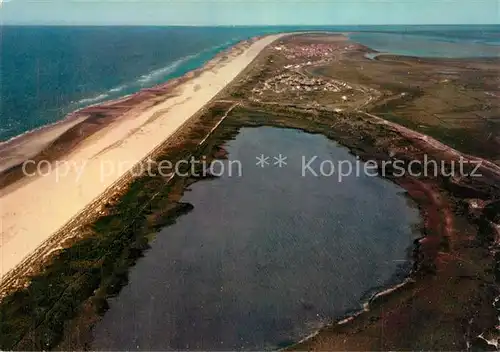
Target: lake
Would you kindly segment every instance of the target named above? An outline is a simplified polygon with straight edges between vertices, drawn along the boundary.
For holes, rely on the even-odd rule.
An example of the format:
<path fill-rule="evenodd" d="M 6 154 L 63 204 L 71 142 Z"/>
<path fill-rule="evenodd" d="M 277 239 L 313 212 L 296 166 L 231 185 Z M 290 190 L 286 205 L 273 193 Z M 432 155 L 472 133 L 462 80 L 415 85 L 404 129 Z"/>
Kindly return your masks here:
<path fill-rule="evenodd" d="M 116 298 L 110 300 L 110 308 L 95 328 L 92 349 L 101 350 L 201 350 L 272 349 L 303 338 L 323 325 L 361 308 L 363 301 L 378 289 L 402 280 L 411 268 L 412 243 L 416 236 L 415 225 L 419 223 L 419 214 L 400 187 L 379 177 L 352 174 L 339 181 L 337 173 L 330 176 L 303 173 L 304 160 L 318 157 L 312 167 L 320 174 L 319 161 L 330 160 L 334 165 L 339 161 L 359 162 L 348 150 L 323 136 L 290 129 L 260 127 L 242 129 L 235 139 L 226 144 L 229 159 L 222 162 L 228 170 L 220 177 L 195 183 L 183 197 L 183 201 L 194 205 L 194 210 L 157 234 L 145 256 L 130 270 L 129 283 Z M 268 156 L 269 165 L 255 165 L 261 155 Z M 280 154 L 285 158 L 286 165 L 274 165 Z"/>

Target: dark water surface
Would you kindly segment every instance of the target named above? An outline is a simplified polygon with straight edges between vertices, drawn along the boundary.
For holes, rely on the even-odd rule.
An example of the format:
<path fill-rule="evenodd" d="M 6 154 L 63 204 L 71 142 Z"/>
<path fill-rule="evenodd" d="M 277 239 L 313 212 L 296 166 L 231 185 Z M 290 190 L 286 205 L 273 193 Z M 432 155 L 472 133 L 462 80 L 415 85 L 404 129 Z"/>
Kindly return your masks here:
<path fill-rule="evenodd" d="M 484 28 L 480 29 L 472 27 L 470 28 L 453 27 L 446 30 L 440 30 L 431 26 L 423 26 L 421 30 L 394 32 L 360 32 L 349 34 L 350 39 L 383 53 L 408 56 L 412 56 L 442 58 L 468 58 L 491 57 L 500 57 L 500 27 L 491 26 L 488 31 Z"/>
<path fill-rule="evenodd" d="M 327 177 L 302 176 L 302 157 L 319 156 L 312 169 L 319 172 L 319 163 L 324 160 L 357 162 L 355 158 L 345 149 L 324 137 L 295 130 L 263 127 L 243 129 L 236 139 L 228 143 L 229 159 L 241 161 L 241 178 L 235 163 L 230 167 L 233 177 L 229 177 L 228 161 L 224 161 L 226 176 L 194 184 L 182 200 L 194 204 L 194 210 L 171 226 L 163 229 L 152 243 L 152 247 L 130 272 L 130 281 L 117 298 L 110 300 L 110 309 L 94 330 L 95 339 L 91 349 L 109 350 L 220 349 L 261 349 L 276 348 L 279 344 L 303 338 L 323 324 L 361 306 L 361 300 L 372 290 L 401 278 L 410 269 L 409 254 L 414 236 L 413 225 L 419 222 L 418 211 L 411 206 L 400 187 L 378 177 L 352 175 L 338 182 L 337 174 Z M 256 156 L 270 156 L 271 165 L 261 168 L 256 166 Z M 288 158 L 284 168 L 272 165 L 273 157 L 281 154 Z"/>
<path fill-rule="evenodd" d="M 322 30 L 337 32 L 358 32 L 351 35 L 352 39 L 380 51 L 409 55 L 446 57 L 499 56 L 500 30 L 499 25 L 477 26 L 330 26 L 323 27 L 303 26 L 186 27 L 132 27 L 110 26 L 97 27 L 73 26 L 4 26 L 0 25 L 0 143 L 30 130 L 60 121 L 66 114 L 82 107 L 121 97 L 164 82 L 201 66 L 221 51 L 244 39 L 259 35 L 289 31 Z"/>

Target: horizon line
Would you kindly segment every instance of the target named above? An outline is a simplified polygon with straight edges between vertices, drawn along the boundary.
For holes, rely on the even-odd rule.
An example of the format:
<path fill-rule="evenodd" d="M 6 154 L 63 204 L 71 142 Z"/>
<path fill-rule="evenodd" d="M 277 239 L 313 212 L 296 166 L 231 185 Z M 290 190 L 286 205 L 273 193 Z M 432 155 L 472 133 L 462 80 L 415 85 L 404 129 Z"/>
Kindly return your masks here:
<path fill-rule="evenodd" d="M 500 26 L 500 23 L 485 23 L 481 24 L 477 23 L 445 23 L 423 24 L 249 24 L 239 25 L 223 24 L 219 25 L 215 24 L 127 24 L 123 23 L 97 24 L 88 23 L 90 24 L 81 23 L 77 24 L 63 23 L 0 23 L 0 26 L 57 26 L 74 27 L 78 26 L 101 27 L 117 26 L 128 27 L 206 27 L 231 27 L 229 28 L 238 27 L 296 27 L 300 26 L 315 27 L 352 27 L 375 26 Z"/>

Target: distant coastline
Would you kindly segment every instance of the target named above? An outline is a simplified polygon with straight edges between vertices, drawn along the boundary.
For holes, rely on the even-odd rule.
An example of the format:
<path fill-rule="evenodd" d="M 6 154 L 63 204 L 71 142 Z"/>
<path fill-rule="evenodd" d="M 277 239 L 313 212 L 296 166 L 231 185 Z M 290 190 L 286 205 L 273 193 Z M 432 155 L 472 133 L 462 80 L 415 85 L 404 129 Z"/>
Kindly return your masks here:
<path fill-rule="evenodd" d="M 127 97 L 85 108 L 73 113 L 62 123 L 30 133 L 3 145 L 3 156 L 18 154 L 17 166 L 10 167 L 1 177 L 0 198 L 2 202 L 2 219 L 4 227 L 1 249 L 6 254 L 2 258 L 2 279 L 24 259 L 70 219 L 76 215 L 117 180 L 124 176 L 128 169 L 119 168 L 103 178 L 102 162 L 128 163 L 130 169 L 153 151 L 227 85 L 269 44 L 283 35 L 275 35 L 243 41 L 230 49 L 221 53 L 202 68 L 159 86 L 142 90 Z M 58 169 L 49 168 L 49 174 L 43 177 L 25 177 L 26 171 L 33 172 L 18 164 L 28 157 L 34 159 L 32 166 L 36 168 L 43 161 L 59 160 L 73 165 L 85 163 L 85 174 L 78 176 L 73 169 L 62 178 L 53 177 Z M 49 204 L 60 204 L 57 217 Z"/>
<path fill-rule="evenodd" d="M 215 27 L 195 26 L 143 27 L 112 26 L 111 32 L 123 30 L 136 36 L 138 31 L 151 32 L 149 41 L 165 41 L 165 45 L 169 45 L 168 37 L 169 30 L 177 31 L 184 29 L 195 34 L 203 27 L 214 33 L 213 45 L 204 45 L 197 51 L 194 46 L 181 55 L 169 58 L 139 58 L 137 73 L 108 81 L 105 74 L 101 83 L 92 71 L 85 70 L 72 85 L 83 85 L 83 89 L 90 90 L 83 94 L 66 84 L 51 92 L 51 80 L 58 77 L 59 73 L 48 65 L 42 70 L 30 61 L 22 78 L 14 76 L 10 54 L 14 52 L 10 46 L 9 31 L 22 31 L 21 40 L 37 27 L 4 25 L 2 49 L 7 53 L 3 60 L 4 70 L 3 75 L 4 85 L 9 86 L 12 92 L 2 92 L 4 108 L 0 115 L 0 146 L 7 142 L 46 127 L 52 128 L 59 123 L 66 124 L 65 117 L 87 107 L 127 96 L 143 89 L 161 84 L 168 80 L 178 78 L 188 72 L 201 67 L 222 51 L 226 50 L 239 41 L 255 36 L 295 30 L 329 31 L 349 33 L 350 39 L 377 50 L 402 55 L 418 55 L 404 48 L 398 49 L 401 43 L 392 39 L 402 36 L 396 32 L 406 32 L 404 40 L 410 40 L 427 35 L 437 35 L 431 31 L 455 30 L 462 39 L 471 46 L 470 52 L 479 52 L 475 48 L 485 45 L 491 47 L 482 54 L 486 54 L 491 51 L 491 55 L 498 54 L 499 39 L 487 33 L 500 31 L 500 26 L 496 25 L 390 26 L 224 26 Z M 73 27 L 59 26 L 43 26 L 40 36 L 46 31 L 53 35 L 51 28 L 69 32 L 64 36 L 78 34 L 74 40 L 82 40 L 76 46 L 81 48 L 81 54 L 84 58 L 87 48 L 85 31 L 107 31 L 106 27 L 92 26 Z M 448 39 L 443 33 L 443 37 L 436 37 L 438 48 L 437 56 L 441 53 L 450 54 L 450 50 L 440 51 L 443 44 L 448 45 L 457 38 Z M 36 52 L 32 52 L 43 61 L 49 59 L 44 57 L 44 52 Z M 381 48 L 379 38 L 384 38 L 383 42 L 388 43 L 389 47 Z M 65 75 L 73 75 L 71 66 L 67 66 Z M 476 37 L 470 33 L 485 33 L 484 38 Z M 73 63 L 69 62 L 62 65 L 83 65 L 77 61 Z M 113 68 L 108 61 L 106 69 Z M 229 31 L 228 35 L 220 35 L 225 31 Z M 67 56 L 72 52 L 62 53 Z M 86 78 L 87 73 L 92 74 Z M 22 84 L 16 89 L 17 84 Z"/>

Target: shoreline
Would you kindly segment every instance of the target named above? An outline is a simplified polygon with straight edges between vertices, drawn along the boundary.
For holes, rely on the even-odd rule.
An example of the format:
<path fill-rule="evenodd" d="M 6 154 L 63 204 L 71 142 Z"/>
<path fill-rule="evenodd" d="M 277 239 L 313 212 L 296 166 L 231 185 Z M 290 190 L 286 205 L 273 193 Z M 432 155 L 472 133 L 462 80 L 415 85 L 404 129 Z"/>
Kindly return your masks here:
<path fill-rule="evenodd" d="M 146 90 L 159 88 L 163 86 L 167 83 L 181 79 L 187 74 L 194 71 L 198 71 L 202 69 L 211 62 L 218 59 L 224 53 L 228 52 L 242 43 L 253 39 L 249 37 L 245 39 L 237 40 L 232 39 L 224 43 L 203 49 L 195 54 L 189 54 L 179 58 L 170 63 L 167 67 L 175 65 L 179 62 L 188 61 L 201 54 L 216 50 L 211 58 L 203 61 L 198 67 L 188 71 L 182 70 L 184 73 L 175 74 L 166 80 L 155 84 L 149 87 L 142 87 L 126 94 L 110 96 L 110 93 L 117 93 L 122 91 L 129 86 L 125 81 L 116 86 L 89 96 L 78 98 L 78 100 L 69 102 L 65 107 L 59 109 L 68 111 L 59 119 L 24 131 L 23 132 L 0 139 L 0 153 L 2 147 L 15 142 L 28 136 L 44 130 L 56 127 L 60 124 L 71 122 L 73 115 L 78 115 L 86 109 L 98 106 L 105 106 L 109 104 L 114 104 Z M 144 78 L 154 73 L 159 70 L 163 70 L 165 67 L 148 72 L 137 78 L 136 82 L 140 82 Z M 0 174 L 4 171 L 0 163 Z M 266 36 L 262 34 L 260 37 Z"/>
<path fill-rule="evenodd" d="M 419 230 L 420 236 L 413 242 L 413 263 L 411 271 L 399 282 L 395 282 L 375 289 L 368 299 L 360 302 L 364 303 L 362 309 L 349 312 L 335 319 L 299 341 L 289 346 L 280 349 L 280 351 L 296 350 L 323 350 L 327 348 L 332 348 L 330 344 L 322 345 L 321 343 L 332 334 L 336 335 L 338 330 L 341 336 L 344 329 L 350 332 L 364 329 L 364 325 L 374 323 L 369 315 L 384 314 L 384 307 L 390 302 L 396 301 L 420 287 L 422 279 L 432 277 L 435 270 L 440 270 L 440 261 L 445 260 L 446 254 L 440 248 L 443 240 L 450 241 L 452 246 L 457 229 L 453 219 L 451 219 L 451 227 L 446 226 L 442 227 L 441 216 L 446 217 L 450 216 L 454 218 L 456 214 L 448 214 L 454 201 L 442 193 L 447 191 L 443 186 L 436 182 L 427 183 L 417 179 L 407 178 L 400 179 L 380 176 L 405 190 L 406 196 L 418 205 L 422 225 Z M 408 140 L 421 146 L 430 152 L 438 154 L 442 151 L 430 137 L 420 145 L 418 135 L 422 134 L 415 132 L 413 136 Z M 353 144 L 341 142 L 342 138 L 338 139 L 332 139 L 350 150 L 357 155 L 370 159 L 370 155 L 378 159 L 379 155 L 373 151 L 363 151 L 356 146 L 357 142 Z M 407 129 L 403 126 L 395 124 L 373 124 L 380 128 L 394 131 L 403 138 L 408 138 L 404 133 Z M 497 166 L 493 164 L 494 170 L 489 169 L 490 165 L 484 165 L 482 169 L 488 177 L 500 180 L 500 174 Z M 352 342 L 347 343 L 339 336 L 339 344 L 334 343 L 335 349 L 353 349 L 352 345 L 360 347 Z M 469 157 L 469 155 L 453 150 L 450 157 L 454 158 L 458 155 Z M 293 126 L 286 125 L 282 128 L 295 128 L 308 133 L 318 133 Z M 468 343 L 477 344 L 477 337 L 473 335 L 468 338 Z M 368 119 L 373 117 L 364 114 Z M 245 126 L 250 127 L 259 126 L 258 122 L 255 126 Z"/>
<path fill-rule="evenodd" d="M 222 57 L 229 54 L 233 51 L 237 51 L 241 47 L 256 40 L 253 38 L 249 38 L 219 52 L 211 59 L 206 62 L 203 66 L 188 72 L 181 76 L 170 79 L 163 83 L 147 88 L 140 89 L 139 91 L 116 98 L 88 105 L 70 112 L 63 119 L 33 129 L 12 137 L 4 141 L 0 141 L 0 157 L 16 151 L 16 147 L 20 146 L 24 148 L 24 153 L 11 163 L 0 163 L 0 190 L 6 186 L 5 182 L 2 182 L 2 178 L 29 158 L 32 158 L 43 152 L 45 147 L 57 142 L 59 138 L 63 137 L 65 133 L 75 127 L 86 122 L 95 115 L 101 115 L 99 119 L 108 120 L 112 120 L 112 116 L 123 115 L 135 105 L 146 102 L 157 96 L 165 95 L 165 99 L 168 98 L 168 93 L 173 91 L 188 80 L 198 77 L 205 70 L 209 70 L 221 61 Z M 24 145 L 34 141 L 32 140 L 41 136 L 44 141 L 41 146 L 30 152 Z M 83 136 L 85 139 L 93 133 Z M 49 138 L 42 137 L 47 134 Z M 68 153 L 72 150 L 65 150 Z M 105 121 L 106 124 L 110 122 Z"/>
<path fill-rule="evenodd" d="M 445 159 L 454 159 L 460 154 L 470 158 L 471 156 L 453 149 L 430 137 L 424 138 L 419 138 L 426 135 L 407 128 L 403 125 L 390 122 L 377 116 L 376 111 L 372 114 L 368 113 L 359 112 L 366 121 L 370 121 L 376 129 L 396 131 L 400 135 L 408 140 L 413 144 L 431 151 L 436 154 L 443 153 Z M 429 184 L 418 181 L 419 184 L 413 184 L 399 185 L 406 190 L 407 186 L 413 193 L 413 197 L 422 198 L 425 205 L 428 200 L 432 206 L 426 217 L 422 215 L 422 219 L 432 230 L 432 226 L 439 226 L 438 232 L 447 230 L 446 226 L 442 230 L 441 225 L 440 218 L 435 216 L 434 211 L 441 209 L 439 203 L 433 203 L 433 201 L 441 201 L 443 196 L 442 192 L 450 191 L 437 181 L 430 183 L 431 187 L 425 187 Z M 415 274 L 428 276 L 426 266 L 443 259 L 443 253 L 439 251 L 439 243 L 435 242 L 444 234 L 439 233 L 435 235 L 431 233 L 426 236 L 419 239 L 418 243 L 415 243 L 418 250 L 414 255 L 423 254 L 414 262 L 425 267 L 418 267 Z M 412 290 L 413 285 L 408 285 L 409 281 L 406 278 L 403 282 L 375 293 L 368 301 L 368 307 L 376 312 L 379 302 L 386 305 L 385 298 L 390 296 L 390 301 L 398 300 L 400 295 L 404 295 Z M 350 317 L 338 318 L 342 324 L 335 324 L 334 328 L 338 325 L 352 330 L 357 328 L 350 325 L 362 324 L 368 319 L 367 317 L 370 313 L 363 315 L 367 310 L 364 309 L 358 312 L 354 312 Z M 287 348 L 294 348 L 304 349 L 304 347 L 314 346 L 316 336 L 321 335 L 323 339 L 325 334 L 329 334 L 328 330 L 333 327 L 327 326 L 305 339 L 300 343 Z M 498 165 L 488 161 L 482 166 L 486 166 L 488 176 L 494 176 L 498 180 Z M 370 154 L 374 151 L 370 147 L 366 153 L 361 150 L 361 155 L 368 156 L 372 155 L 375 158 L 380 157 L 376 154 Z M 421 278 L 418 277 L 417 287 L 422 286 Z M 463 186 L 457 181 L 457 187 Z M 449 150 L 443 149 L 442 146 L 446 146 Z M 215 127 L 208 129 L 213 132 Z M 360 150 L 355 148 L 354 150 L 360 153 Z M 444 208 L 448 210 L 449 204 Z M 445 204 L 448 200 L 445 196 Z M 350 344 L 352 350 L 354 345 Z M 340 341 L 343 336 L 339 336 Z M 448 239 L 452 242 L 453 238 Z"/>
<path fill-rule="evenodd" d="M 50 240 L 51 236 L 105 192 L 152 152 L 163 144 L 170 136 L 245 70 L 264 48 L 279 38 L 289 34 L 281 34 L 267 36 L 241 42 L 229 50 L 223 51 L 203 67 L 158 87 L 146 89 L 127 97 L 96 106 L 84 108 L 78 114 L 102 113 L 102 108 L 111 110 L 110 123 L 86 137 L 65 155 L 66 161 L 77 162 L 86 161 L 84 174 L 75 182 L 76 173 L 72 170 L 58 179 L 54 179 L 54 168 L 48 176 L 17 180 L 0 190 L 0 200 L 5 205 L 2 209 L 2 221 L 5 230 L 2 234 L 1 251 L 10 254 L 2 256 L 1 273 L 2 287 L 7 276 L 15 276 L 14 269 L 30 256 L 44 241 Z M 110 160 L 117 162 L 125 160 L 131 164 L 127 170 L 115 170 L 103 179 L 101 162 Z M 60 204 L 60 209 L 51 209 L 50 204 Z M 23 183 L 21 187 L 17 187 L 19 182 Z"/>

